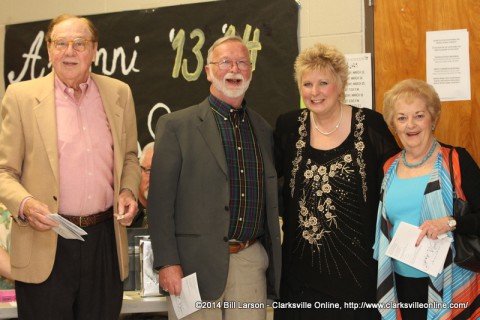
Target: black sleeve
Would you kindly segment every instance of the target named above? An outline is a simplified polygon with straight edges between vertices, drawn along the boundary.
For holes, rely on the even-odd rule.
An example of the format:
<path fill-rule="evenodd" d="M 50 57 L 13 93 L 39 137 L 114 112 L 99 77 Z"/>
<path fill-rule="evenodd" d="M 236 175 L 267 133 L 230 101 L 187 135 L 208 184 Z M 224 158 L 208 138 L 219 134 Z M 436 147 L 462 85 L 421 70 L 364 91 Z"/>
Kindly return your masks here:
<path fill-rule="evenodd" d="M 400 149 L 394 137 L 383 119 L 382 115 L 377 112 L 368 109 L 364 109 L 367 118 L 368 128 L 368 135 L 372 145 L 370 146 L 374 151 L 370 156 L 375 156 L 374 163 L 375 167 L 370 170 L 372 170 L 370 176 L 374 177 L 374 180 L 370 182 L 375 184 L 376 190 L 380 190 L 381 183 L 383 179 L 383 165 L 388 159 L 400 152 Z"/>
<path fill-rule="evenodd" d="M 369 130 L 370 140 L 374 143 L 375 152 L 380 158 L 382 167 L 386 160 L 398 153 L 400 149 L 394 137 L 388 128 L 382 117 L 379 113 L 374 111 L 370 111 L 370 123 Z"/>
<path fill-rule="evenodd" d="M 284 115 L 280 115 L 277 119 L 274 133 L 275 161 L 276 168 L 278 177 L 280 178 L 283 177 L 283 171 L 284 151 L 285 141 L 283 141 L 285 138 L 283 134 L 281 129 L 283 126 L 284 119 Z"/>
<path fill-rule="evenodd" d="M 456 149 L 458 153 L 461 173 L 461 185 L 467 201 L 469 202 L 472 212 L 472 214 L 462 217 L 457 218 L 457 227 L 456 232 L 466 234 L 475 234 L 480 235 L 480 171 L 479 167 L 475 161 L 471 156 L 466 149 L 458 147 Z"/>

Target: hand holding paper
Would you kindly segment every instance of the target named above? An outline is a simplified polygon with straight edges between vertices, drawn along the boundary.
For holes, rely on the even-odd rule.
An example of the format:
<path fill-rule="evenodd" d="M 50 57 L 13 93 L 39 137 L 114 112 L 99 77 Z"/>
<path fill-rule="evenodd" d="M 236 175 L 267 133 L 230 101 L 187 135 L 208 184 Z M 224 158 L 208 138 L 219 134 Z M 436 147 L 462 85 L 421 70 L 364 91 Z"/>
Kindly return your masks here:
<path fill-rule="evenodd" d="M 182 290 L 180 296 L 170 295 L 177 319 L 181 319 L 186 316 L 190 314 L 199 310 L 198 306 L 201 301 L 198 285 L 196 273 L 194 273 L 182 278 Z"/>
<path fill-rule="evenodd" d="M 84 241 L 82 235 L 87 235 L 87 233 L 81 228 L 64 218 L 58 214 L 54 213 L 48 215 L 49 218 L 57 222 L 59 226 L 52 229 L 64 238 L 69 239 L 75 239 L 79 240 Z"/>
<path fill-rule="evenodd" d="M 418 247 L 414 245 L 421 231 L 418 227 L 404 222 L 401 222 L 386 252 L 386 255 L 420 270 L 435 277 L 442 272 L 444 263 L 452 240 L 451 238 L 445 235 L 439 236 L 437 240 L 429 239 L 425 237 L 420 243 Z"/>

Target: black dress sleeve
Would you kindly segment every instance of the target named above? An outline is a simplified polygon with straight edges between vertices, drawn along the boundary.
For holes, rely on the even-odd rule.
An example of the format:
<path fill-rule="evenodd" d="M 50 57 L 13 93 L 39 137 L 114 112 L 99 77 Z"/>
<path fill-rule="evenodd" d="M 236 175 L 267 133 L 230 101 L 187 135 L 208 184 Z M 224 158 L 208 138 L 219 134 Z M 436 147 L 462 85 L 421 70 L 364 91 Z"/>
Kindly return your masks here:
<path fill-rule="evenodd" d="M 380 158 L 382 167 L 385 161 L 396 154 L 400 151 L 400 149 L 394 137 L 388 128 L 382 116 L 378 112 L 367 110 L 370 117 L 369 135 L 370 139 L 374 143 L 375 152 Z"/>
<path fill-rule="evenodd" d="M 464 234 L 473 234 L 480 235 L 480 171 L 479 167 L 475 161 L 471 156 L 466 149 L 460 147 L 456 147 L 459 157 L 461 176 L 461 185 L 467 201 L 470 205 L 472 212 L 472 214 L 458 218 L 456 232 Z"/>

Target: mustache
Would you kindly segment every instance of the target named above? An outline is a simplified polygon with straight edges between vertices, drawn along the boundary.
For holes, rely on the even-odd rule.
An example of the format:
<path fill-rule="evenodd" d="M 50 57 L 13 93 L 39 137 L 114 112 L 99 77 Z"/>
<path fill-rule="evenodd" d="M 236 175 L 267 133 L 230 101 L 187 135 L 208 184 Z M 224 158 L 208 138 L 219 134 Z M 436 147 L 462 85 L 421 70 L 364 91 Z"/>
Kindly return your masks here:
<path fill-rule="evenodd" d="M 242 80 L 243 82 L 244 78 L 243 75 L 238 73 L 227 73 L 224 77 L 225 80 Z"/>

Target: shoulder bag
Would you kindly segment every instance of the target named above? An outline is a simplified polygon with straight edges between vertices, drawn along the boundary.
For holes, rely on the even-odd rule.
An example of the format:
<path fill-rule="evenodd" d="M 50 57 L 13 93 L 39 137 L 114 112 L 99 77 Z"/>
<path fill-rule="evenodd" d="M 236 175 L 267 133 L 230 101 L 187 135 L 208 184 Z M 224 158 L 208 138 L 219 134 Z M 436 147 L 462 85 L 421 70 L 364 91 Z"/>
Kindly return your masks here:
<path fill-rule="evenodd" d="M 463 268 L 476 272 L 480 272 L 480 239 L 478 235 L 468 234 L 460 234 L 453 231 L 456 253 L 454 259 L 454 263 Z M 471 214 L 471 209 L 468 202 L 458 197 L 455 184 L 452 156 L 454 149 L 451 149 L 449 155 L 450 174 L 453 194 L 453 216 L 456 218 Z M 459 164 L 457 167 L 460 168 Z"/>

